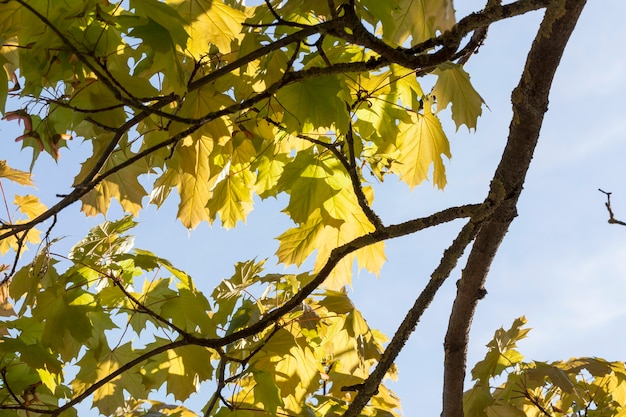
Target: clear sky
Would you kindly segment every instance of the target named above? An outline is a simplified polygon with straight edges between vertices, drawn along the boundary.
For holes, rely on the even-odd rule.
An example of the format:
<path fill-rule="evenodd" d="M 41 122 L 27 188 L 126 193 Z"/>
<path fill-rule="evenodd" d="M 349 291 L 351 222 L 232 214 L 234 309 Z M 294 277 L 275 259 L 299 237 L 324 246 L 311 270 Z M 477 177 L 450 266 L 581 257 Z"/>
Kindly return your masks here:
<path fill-rule="evenodd" d="M 494 262 L 486 287 L 489 294 L 479 305 L 471 336 L 469 368 L 485 354 L 485 346 L 499 326 L 508 327 L 515 318 L 525 314 L 533 330 L 519 348 L 527 359 L 548 360 L 567 359 L 573 356 L 597 356 L 612 360 L 626 360 L 626 339 L 623 328 L 626 317 L 626 227 L 606 224 L 605 197 L 597 188 L 613 192 L 612 201 L 616 217 L 626 220 L 626 112 L 622 103 L 626 94 L 626 27 L 622 22 L 626 12 L 626 3 L 622 0 L 589 1 L 569 45 L 556 76 L 540 140 L 519 206 L 519 212 Z M 442 193 L 425 184 L 412 191 L 392 178 L 376 186 L 375 208 L 387 224 L 426 215 L 449 206 L 483 201 L 506 138 L 511 114 L 510 93 L 518 81 L 528 49 L 541 15 L 535 13 L 494 25 L 480 51 L 466 66 L 474 85 L 489 106 L 479 120 L 477 132 L 468 133 L 464 126 L 455 135 L 453 123 L 445 122 L 453 156 L 447 165 L 448 187 Z M 151 207 L 140 212 L 136 246 L 154 251 L 190 273 L 200 287 L 210 293 L 223 277 L 231 276 L 233 262 L 250 259 L 272 257 L 278 245 L 275 237 L 290 226 L 287 217 L 280 212 L 286 202 L 270 200 L 257 204 L 246 224 L 229 231 L 203 224 L 190 233 L 175 221 L 175 200 L 157 212 Z M 353 280 L 352 297 L 372 327 L 378 328 L 391 335 L 461 226 L 458 222 L 386 244 L 388 261 L 378 279 L 363 272 Z M 440 414 L 443 338 L 459 272 L 458 268 L 443 288 L 399 358 L 400 380 L 391 386 L 401 398 L 406 416 Z M 64 150 L 58 165 L 43 156 L 34 168 L 34 179 L 48 206 L 56 202 L 55 193 L 67 193 L 86 148 L 77 141 Z M 96 221 L 80 216 L 78 203 L 60 215 L 54 234 L 68 236 L 55 250 L 64 254 Z M 18 153 L 19 145 L 11 140 L 22 132 L 14 123 L 0 122 L 0 159 L 7 159 L 14 168 L 28 169 L 30 152 Z M 457 1 L 457 18 L 483 7 L 479 1 Z M 121 213 L 115 208 L 108 217 L 115 220 Z"/>

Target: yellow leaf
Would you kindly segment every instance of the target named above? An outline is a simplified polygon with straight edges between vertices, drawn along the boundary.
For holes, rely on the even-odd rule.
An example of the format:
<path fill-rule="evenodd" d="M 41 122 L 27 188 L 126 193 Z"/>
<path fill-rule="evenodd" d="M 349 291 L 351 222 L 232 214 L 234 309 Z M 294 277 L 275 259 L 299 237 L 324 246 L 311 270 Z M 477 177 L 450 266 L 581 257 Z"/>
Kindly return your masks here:
<path fill-rule="evenodd" d="M 370 245 L 356 252 L 358 267 L 366 269 L 378 277 L 381 269 L 386 260 L 385 251 L 385 242 L 380 242 L 376 244 Z"/>
<path fill-rule="evenodd" d="M 31 173 L 11 168 L 7 165 L 6 160 L 0 160 L 0 178 L 7 178 L 7 179 L 18 183 L 21 185 L 33 186 L 33 183 L 31 179 Z"/>
<path fill-rule="evenodd" d="M 452 117 L 455 122 L 457 129 L 464 123 L 468 129 L 476 128 L 477 119 L 482 113 L 482 105 L 484 102 L 482 98 L 471 84 L 469 74 L 465 72 L 462 66 L 451 63 L 446 63 L 439 66 L 433 73 L 439 76 L 431 94 L 436 98 L 438 112 L 447 107 L 449 103 L 452 103 Z"/>
<path fill-rule="evenodd" d="M 325 227 L 323 219 L 319 215 L 311 215 L 307 221 L 294 228 L 288 230 L 277 238 L 280 242 L 276 255 L 281 263 L 288 265 L 295 264 L 299 267 L 316 248 L 318 237 Z"/>
<path fill-rule="evenodd" d="M 408 107 L 417 107 L 415 101 L 425 95 L 415 75 L 415 71 L 396 65 L 391 65 L 390 69 L 392 73 L 391 79 L 393 83 L 394 90 L 403 104 Z"/>
<path fill-rule="evenodd" d="M 179 187 L 180 201 L 177 216 L 186 228 L 191 229 L 195 228 L 200 222 L 209 219 L 210 213 L 206 205 L 211 193 L 209 159 L 210 153 L 213 147 L 213 142 L 210 138 L 202 137 L 187 145 L 179 146 L 175 156 L 177 161 L 180 161 L 179 182 Z"/>
<path fill-rule="evenodd" d="M 502 405 L 494 404 L 486 408 L 486 413 L 487 417 L 527 417 L 526 413 L 511 405 Z"/>
<path fill-rule="evenodd" d="M 57 375 L 50 372 L 46 369 L 40 368 L 36 370 L 44 386 L 46 386 L 51 392 L 55 392 L 57 386 L 59 381 Z"/>
<path fill-rule="evenodd" d="M 245 221 L 247 215 L 252 209 L 252 185 L 254 181 L 254 175 L 246 170 L 234 175 L 228 175 L 216 185 L 213 191 L 213 196 L 209 201 L 207 207 L 210 211 L 210 217 L 213 222 L 218 213 L 225 229 L 235 227 L 238 221 Z"/>
<path fill-rule="evenodd" d="M 15 315 L 15 312 L 12 304 L 9 300 L 9 281 L 7 281 L 0 285 L 0 317 L 9 317 Z M 0 326 L 0 335 L 5 336 L 10 335 L 3 323 Z"/>
<path fill-rule="evenodd" d="M 19 212 L 25 214 L 27 218 L 26 220 L 22 218 L 17 220 L 15 219 L 15 224 L 23 223 L 24 221 L 33 219 L 45 211 L 46 207 L 41 203 L 37 197 L 30 195 L 21 196 L 16 195 L 13 202 Z M 16 236 L 12 236 L 7 238 L 0 240 L 0 254 L 3 255 L 11 249 L 16 250 L 18 247 L 18 240 Z M 38 243 L 41 241 L 40 236 L 40 231 L 36 229 L 30 229 L 27 233 L 26 242 L 31 243 Z"/>
<path fill-rule="evenodd" d="M 184 27 L 190 36 L 187 45 L 187 50 L 197 59 L 207 54 L 211 44 L 215 45 L 222 54 L 231 52 L 231 42 L 239 37 L 242 29 L 241 23 L 246 19 L 245 13 L 229 6 L 221 1 L 211 0 L 169 0 L 169 2 L 189 24 Z"/>
<path fill-rule="evenodd" d="M 119 201 L 124 211 L 137 215 L 142 207 L 142 198 L 148 194 L 138 180 L 139 175 L 147 173 L 147 168 L 143 167 L 137 162 L 109 176 L 97 185 L 86 195 L 81 200 L 83 204 L 82 209 L 87 216 L 95 216 L 99 214 L 106 214 L 110 205 L 110 200 L 114 198 Z M 104 170 L 110 169 L 127 159 L 123 156 L 115 153 L 106 164 Z"/>
<path fill-rule="evenodd" d="M 155 204 L 158 208 L 162 205 L 169 195 L 172 188 L 176 186 L 180 183 L 179 174 L 176 170 L 172 169 L 167 169 L 155 182 L 152 192 L 150 194 L 150 203 Z"/>
<path fill-rule="evenodd" d="M 14 199 L 14 203 L 19 211 L 25 214 L 29 219 L 33 219 L 41 214 L 47 210 L 46 206 L 40 202 L 38 197 L 31 195 L 20 196 L 16 195 Z"/>
<path fill-rule="evenodd" d="M 433 182 L 440 190 L 446 186 L 445 169 L 441 155 L 451 158 L 449 143 L 438 118 L 430 112 L 429 108 L 425 108 L 424 114 L 412 115 L 413 123 L 408 124 L 401 121 L 399 126 L 400 130 L 397 146 L 401 153 L 398 159 L 399 164 L 394 165 L 394 169 L 400 172 L 400 178 L 412 188 L 428 178 L 428 174 L 431 164 L 434 164 Z"/>
<path fill-rule="evenodd" d="M 110 351 L 104 353 L 100 356 L 96 357 L 94 352 L 86 353 L 78 363 L 80 370 L 71 384 L 74 391 L 74 395 L 79 395 L 91 387 L 93 383 L 109 375 L 131 360 L 137 357 L 130 343 L 126 343 Z M 108 415 L 112 415 L 118 406 L 124 402 L 124 390 L 131 392 L 141 392 L 141 376 L 137 373 L 127 373 L 116 377 L 95 391 L 93 395 L 93 404 L 99 409 L 102 414 Z"/>

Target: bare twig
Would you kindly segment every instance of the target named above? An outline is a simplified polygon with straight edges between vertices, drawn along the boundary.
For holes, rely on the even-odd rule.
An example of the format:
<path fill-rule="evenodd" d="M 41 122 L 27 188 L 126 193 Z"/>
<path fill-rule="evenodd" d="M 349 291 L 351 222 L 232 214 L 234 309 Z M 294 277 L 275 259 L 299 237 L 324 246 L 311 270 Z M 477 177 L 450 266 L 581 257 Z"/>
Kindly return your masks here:
<path fill-rule="evenodd" d="M 207 417 L 211 415 L 217 403 L 222 397 L 221 391 L 225 388 L 226 384 L 226 379 L 225 375 L 226 371 L 226 366 L 228 362 L 223 351 L 221 349 L 217 351 L 220 355 L 220 360 L 218 365 L 217 374 L 217 385 L 215 389 L 214 393 L 209 401 L 206 406 L 205 411 L 205 417 Z"/>
<path fill-rule="evenodd" d="M 607 197 L 607 201 L 605 205 L 609 213 L 609 216 L 608 223 L 613 224 L 617 224 L 621 225 L 626 226 L 626 222 L 625 222 L 615 219 L 613 211 L 612 212 L 610 197 L 612 193 L 610 192 L 603 191 L 602 189 L 597 189 L 601 192 L 604 193 Z"/>
<path fill-rule="evenodd" d="M 490 25 L 485 25 L 475 30 L 470 40 L 463 49 L 456 54 L 454 59 L 458 58 L 457 64 L 463 65 L 467 62 L 472 55 L 476 54 L 486 38 L 489 26 Z M 486 5 L 485 10 L 491 7 L 496 7 L 501 5 L 501 0 L 488 0 Z"/>

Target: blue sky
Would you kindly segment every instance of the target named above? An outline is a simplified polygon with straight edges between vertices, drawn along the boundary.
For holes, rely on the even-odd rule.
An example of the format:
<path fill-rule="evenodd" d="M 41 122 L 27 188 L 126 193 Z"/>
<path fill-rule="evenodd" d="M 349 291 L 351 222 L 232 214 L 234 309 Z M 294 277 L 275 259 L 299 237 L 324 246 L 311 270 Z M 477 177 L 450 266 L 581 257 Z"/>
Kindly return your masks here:
<path fill-rule="evenodd" d="M 525 314 L 533 330 L 519 348 L 527 359 L 548 360 L 567 359 L 574 356 L 597 356 L 612 360 L 626 360 L 626 337 L 622 329 L 626 316 L 626 228 L 606 223 L 605 197 L 597 188 L 613 191 L 612 202 L 617 218 L 626 219 L 626 193 L 624 156 L 626 152 L 626 112 L 622 104 L 626 91 L 626 28 L 623 24 L 626 3 L 621 0 L 589 1 L 566 51 L 555 80 L 541 137 L 519 205 L 519 212 L 493 264 L 487 284 L 488 295 L 479 305 L 471 336 L 469 368 L 485 354 L 485 346 L 499 326 L 508 326 L 517 317 Z M 519 79 L 527 51 L 542 15 L 534 13 L 493 25 L 483 48 L 466 66 L 474 85 L 489 106 L 479 120 L 477 132 L 468 133 L 464 126 L 455 135 L 453 123 L 445 122 L 453 156 L 447 165 L 448 185 L 443 193 L 425 184 L 412 191 L 392 178 L 376 186 L 375 208 L 387 224 L 426 215 L 449 206 L 483 201 L 506 139 L 511 114 L 510 93 Z M 222 278 L 230 276 L 234 262 L 250 259 L 272 257 L 278 243 L 273 239 L 290 225 L 286 216 L 280 213 L 286 202 L 270 200 L 257 204 L 245 224 L 228 231 L 204 224 L 190 233 L 175 221 L 175 200 L 157 212 L 151 207 L 140 212 L 136 246 L 154 251 L 190 273 L 200 287 L 209 292 Z M 352 297 L 371 325 L 391 335 L 461 226 L 456 222 L 420 234 L 386 243 L 388 261 L 378 279 L 363 272 L 353 280 Z M 449 311 L 461 269 L 457 269 L 443 288 L 398 360 L 400 380 L 391 386 L 402 399 L 406 416 L 440 414 L 443 342 Z M 63 151 L 58 165 L 44 157 L 35 166 L 34 179 L 47 204 L 54 204 L 55 194 L 67 192 L 86 148 L 76 141 Z M 84 219 L 77 204 L 60 215 L 55 234 L 68 236 L 57 248 L 58 253 L 65 251 L 101 219 Z M 28 152 L 20 154 L 12 139 L 22 133 L 15 123 L 4 122 L 0 122 L 0 156 L 16 168 L 27 169 L 31 158 Z M 479 1 L 457 1 L 457 18 L 482 7 Z M 108 218 L 115 219 L 121 213 L 114 208 Z"/>

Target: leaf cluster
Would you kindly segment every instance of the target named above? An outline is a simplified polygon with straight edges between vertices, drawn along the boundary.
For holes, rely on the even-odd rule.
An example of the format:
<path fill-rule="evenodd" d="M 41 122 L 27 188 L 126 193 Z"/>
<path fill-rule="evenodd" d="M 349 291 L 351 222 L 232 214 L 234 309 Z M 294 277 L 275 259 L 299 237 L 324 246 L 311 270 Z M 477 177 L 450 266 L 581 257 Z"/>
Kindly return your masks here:
<path fill-rule="evenodd" d="M 473 387 L 465 393 L 464 412 L 466 416 L 484 417 L 489 416 L 545 416 L 549 417 L 570 416 L 622 416 L 626 411 L 626 369 L 623 362 L 610 362 L 603 359 L 590 357 L 574 358 L 567 361 L 543 362 L 524 362 L 523 357 L 515 348 L 518 341 L 525 337 L 529 329 L 521 327 L 527 322 L 522 316 L 516 320 L 508 330 L 501 329 L 496 332 L 492 341 L 487 345 L 488 351 L 484 359 L 475 365 L 472 371 L 472 377 L 476 381 Z"/>
<path fill-rule="evenodd" d="M 384 336 L 370 328 L 343 291 L 318 290 L 266 330 L 226 343 L 224 338 L 257 322 L 270 311 L 280 307 L 313 278 L 309 275 L 263 274 L 263 262 L 250 261 L 237 264 L 233 276 L 222 281 L 209 299 L 196 289 L 191 277 L 150 252 L 132 248 L 132 238 L 126 234 L 135 224 L 130 215 L 114 222 L 107 222 L 91 230 L 90 234 L 73 248 L 69 258 L 71 266 L 63 272 L 58 272 L 59 256 L 43 250 L 33 262 L 16 273 L 8 288 L 10 297 L 18 301 L 19 311 L 3 321 L 4 337 L 0 345 L 1 405 L 4 415 L 19 415 L 18 409 L 41 414 L 72 415 L 75 405 L 92 393 L 93 404 L 104 415 L 133 415 L 134 410 L 156 405 L 147 400 L 150 393 L 163 388 L 178 401 L 185 401 L 206 381 L 216 381 L 213 397 L 205 405 L 205 414 L 219 415 L 236 410 L 244 415 L 261 412 L 297 415 L 325 415 L 331 410 L 338 412 L 346 407 L 353 393 L 345 388 L 364 382 L 383 349 Z M 384 410 L 395 415 L 400 403 L 391 392 L 382 386 L 366 415 L 378 415 Z M 77 375 L 68 379 L 65 368 L 77 367 Z M 396 370 L 390 369 L 389 376 L 394 378 Z"/>
<path fill-rule="evenodd" d="M 549 6 L 544 25 L 575 21 L 569 5 L 555 11 L 565 1 L 521 0 L 505 5 L 490 0 L 484 10 L 456 21 L 451 0 L 273 1 L 249 8 L 237 0 L 136 0 L 114 3 L 104 0 L 0 0 L 0 111 L 7 122 L 20 123 L 25 130 L 15 140 L 32 152 L 31 168 L 44 153 L 61 165 L 72 139 L 81 139 L 91 150 L 75 174 L 73 184 L 57 194 L 59 200 L 46 207 L 33 195 L 17 195 L 11 207 L 2 188 L 7 215 L 0 225 L 0 253 L 14 252 L 14 264 L 5 266 L 0 295 L 3 321 L 0 361 L 0 414 L 10 416 L 75 416 L 77 405 L 90 397 L 101 414 L 120 416 L 194 415 L 187 407 L 159 402 L 150 396 L 161 389 L 181 403 L 206 386 L 213 392 L 202 408 L 203 415 L 396 416 L 400 402 L 382 381 L 397 374 L 393 362 L 420 317 L 471 242 L 490 260 L 510 222 L 525 174 L 510 177 L 498 171 L 485 202 L 456 207 L 394 225 L 386 225 L 373 208 L 375 186 L 393 175 L 412 188 L 429 179 L 439 189 L 446 185 L 444 160 L 452 155 L 440 117 L 448 106 L 455 125 L 475 129 L 484 104 L 462 66 L 484 40 L 487 27 L 493 22 Z M 230 228 L 244 222 L 257 201 L 278 197 L 293 226 L 278 234 L 277 262 L 300 267 L 310 258 L 313 270 L 297 274 L 264 273 L 264 261 L 245 261 L 208 296 L 198 290 L 190 276 L 154 253 L 132 247 L 134 219 L 145 205 L 178 201 L 177 218 L 189 230 L 204 222 Z M 462 218 L 467 220 L 390 342 L 370 327 L 345 294 L 355 265 L 378 274 L 385 260 L 384 241 Z M 107 215 L 114 199 L 129 216 L 96 227 L 66 255 L 55 254 L 51 235 L 57 214 L 79 200 L 86 216 Z M 450 338 L 466 335 L 472 310 L 479 296 L 489 264 L 477 268 L 471 254 L 459 287 L 459 300 L 469 300 L 452 309 Z M 508 172 L 526 172 L 540 113 L 516 114 L 510 138 L 524 134 L 523 146 L 506 150 L 503 159 L 516 161 Z M 503 370 L 519 357 L 511 349 L 521 332 L 499 334 L 493 353 L 476 371 L 482 384 Z M 540 108 L 552 77 L 530 77 L 539 66 L 541 74 L 552 61 L 533 66 L 530 58 L 519 88 L 535 82 L 515 109 Z M 29 174 L 0 163 L 0 178 L 23 186 L 31 185 Z M 546 47 L 557 60 L 564 47 L 560 38 L 540 36 L 532 51 Z M 31 263 L 18 268 L 20 254 L 28 242 L 42 244 Z M 459 383 L 466 356 L 462 354 L 445 367 Z M 35 229 L 52 219 L 42 239 Z M 449 341 L 445 344 L 462 350 L 466 341 Z M 429 77 L 430 91 L 423 90 L 423 77 Z"/>

